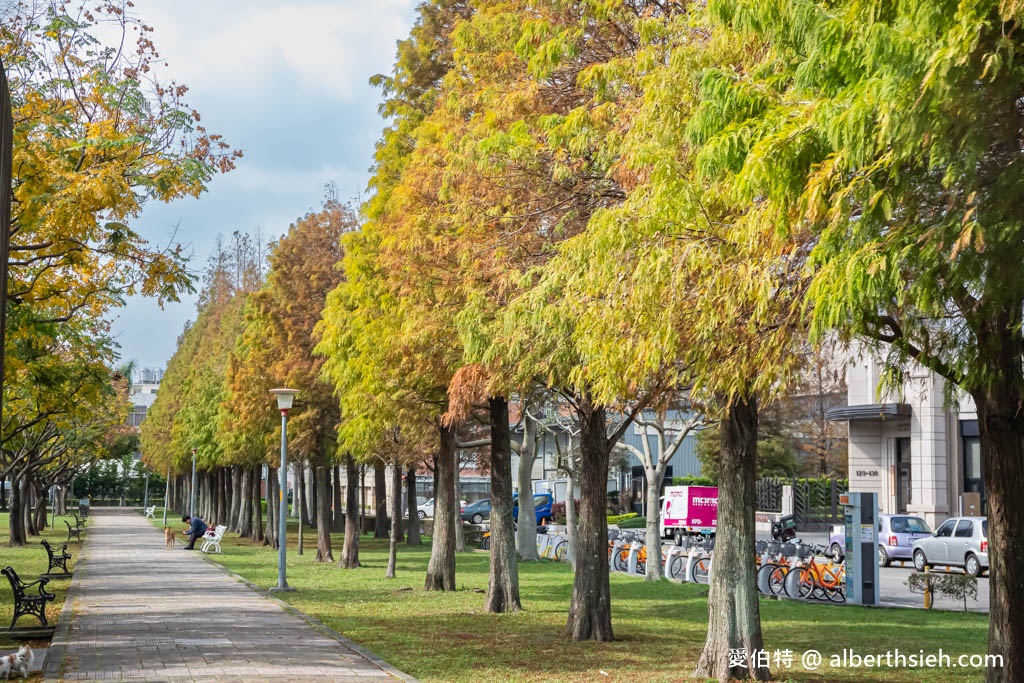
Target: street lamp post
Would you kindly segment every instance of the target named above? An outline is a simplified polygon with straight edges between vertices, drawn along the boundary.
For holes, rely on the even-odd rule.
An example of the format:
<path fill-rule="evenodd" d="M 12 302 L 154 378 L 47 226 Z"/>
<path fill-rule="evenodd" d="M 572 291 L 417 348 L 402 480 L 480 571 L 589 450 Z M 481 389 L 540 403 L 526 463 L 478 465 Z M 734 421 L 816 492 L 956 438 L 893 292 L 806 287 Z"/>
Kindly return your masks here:
<path fill-rule="evenodd" d="M 195 514 L 195 499 L 196 477 L 196 457 L 197 449 L 192 447 L 192 468 L 191 485 L 190 500 L 189 517 L 192 518 Z"/>
<path fill-rule="evenodd" d="M 278 561 L 278 585 L 270 591 L 289 591 L 294 589 L 289 587 L 286 580 L 286 528 L 287 506 L 286 496 L 287 488 L 287 443 L 286 436 L 288 412 L 292 407 L 295 395 L 300 392 L 294 389 L 279 388 L 270 390 L 270 393 L 276 396 L 278 408 L 281 414 L 281 456 L 279 474 L 279 523 L 278 542 L 279 546 Z"/>

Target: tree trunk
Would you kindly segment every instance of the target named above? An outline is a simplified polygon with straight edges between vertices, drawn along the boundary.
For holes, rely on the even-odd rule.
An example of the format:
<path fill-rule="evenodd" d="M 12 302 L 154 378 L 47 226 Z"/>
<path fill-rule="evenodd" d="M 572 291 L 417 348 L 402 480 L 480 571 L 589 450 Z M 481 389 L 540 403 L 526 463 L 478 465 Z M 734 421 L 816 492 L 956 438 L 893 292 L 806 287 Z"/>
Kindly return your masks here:
<path fill-rule="evenodd" d="M 262 465 L 258 464 L 253 466 L 250 479 L 251 483 L 251 508 L 253 516 L 251 541 L 262 542 L 264 537 L 262 519 L 262 494 L 261 490 L 262 476 Z"/>
<path fill-rule="evenodd" d="M 336 465 L 331 468 L 333 475 L 333 504 L 332 531 L 344 531 L 344 504 L 342 495 L 341 474 L 341 465 Z"/>
<path fill-rule="evenodd" d="M 361 531 L 361 524 L 359 512 L 359 484 L 360 470 L 349 453 L 346 457 L 345 465 L 346 475 L 346 507 L 345 536 L 339 566 L 345 569 L 353 569 L 360 567 L 359 556 L 359 538 Z"/>
<path fill-rule="evenodd" d="M 317 524 L 318 496 L 318 490 L 316 478 L 317 475 L 316 468 L 310 464 L 309 460 L 305 460 L 304 465 L 307 475 L 307 486 L 308 494 L 307 496 L 309 505 L 308 524 L 309 528 L 315 528 Z"/>
<path fill-rule="evenodd" d="M 14 475 L 11 479 L 12 483 L 10 499 L 9 524 L 9 538 L 8 547 L 20 547 L 26 544 L 26 536 L 23 522 L 22 507 L 23 503 L 21 493 L 21 486 L 18 475 Z"/>
<path fill-rule="evenodd" d="M 401 488 L 402 484 L 402 469 L 397 457 L 394 457 L 392 465 L 392 499 L 391 528 L 389 548 L 389 557 L 386 572 L 386 578 L 396 578 L 397 549 L 401 534 L 402 504 Z"/>
<path fill-rule="evenodd" d="M 36 502 L 34 518 L 34 526 L 41 533 L 47 526 L 47 492 L 40 488 L 36 487 Z"/>
<path fill-rule="evenodd" d="M 693 676 L 699 678 L 716 678 L 720 681 L 752 677 L 758 680 L 770 680 L 771 674 L 767 667 L 758 667 L 753 655 L 764 650 L 755 574 L 755 490 L 758 417 L 756 400 L 736 398 L 730 403 L 722 420 L 719 471 L 718 519 L 708 601 L 709 619 L 706 640 Z M 745 652 L 741 666 L 730 666 L 731 652 Z"/>
<path fill-rule="evenodd" d="M 566 473 L 568 494 L 566 500 L 566 523 L 568 546 L 568 559 L 574 572 L 577 566 L 576 561 L 578 554 L 578 523 L 575 502 L 575 472 L 567 469 Z"/>
<path fill-rule="evenodd" d="M 296 515 L 301 523 L 309 527 L 309 493 L 306 484 L 306 460 L 300 460 L 295 463 L 295 484 L 298 488 L 298 492 L 295 496 L 295 504 L 299 506 Z"/>
<path fill-rule="evenodd" d="M 375 459 L 373 464 L 374 470 L 375 525 L 374 538 L 389 538 L 389 529 L 387 523 L 387 508 L 386 475 L 385 466 L 384 462 L 379 459 Z"/>
<path fill-rule="evenodd" d="M 6 485 L 7 479 L 5 475 L 0 478 L 0 511 L 8 511 L 8 504 L 6 490 Z"/>
<path fill-rule="evenodd" d="M 54 487 L 54 509 L 56 514 L 60 516 L 66 516 L 66 486 L 62 484 Z M 2 482 L 0 482 L 0 486 L 2 486 Z"/>
<path fill-rule="evenodd" d="M 216 513 L 215 518 L 218 524 L 224 524 L 229 517 L 229 513 L 230 471 L 222 466 L 216 469 L 217 475 L 216 482 L 217 490 Z"/>
<path fill-rule="evenodd" d="M 31 480 L 32 476 L 30 472 L 23 475 L 21 479 L 22 485 L 22 521 L 26 537 L 38 535 L 38 531 L 35 527 L 32 513 L 33 509 L 33 486 Z"/>
<path fill-rule="evenodd" d="M 407 470 L 407 513 L 408 517 L 407 532 L 407 545 L 412 546 L 417 546 L 422 545 L 422 541 L 420 533 L 420 524 L 418 516 L 418 509 L 416 491 L 416 469 L 415 465 L 410 465 Z"/>
<path fill-rule="evenodd" d="M 1006 360 L 1004 372 L 991 390 L 972 392 L 977 410 L 985 483 L 988 526 L 990 603 L 988 653 L 1003 657 L 1002 668 L 989 667 L 985 678 L 989 683 L 1024 680 L 1024 661 L 1019 654 L 1024 645 L 1024 542 L 1019 533 L 1024 527 L 1024 498 L 1019 493 L 1024 490 L 1024 424 L 1019 413 L 1024 397 L 1014 384 L 1014 379 L 1020 375 L 1020 358 Z"/>
<path fill-rule="evenodd" d="M 320 465 L 315 468 L 314 472 L 316 511 L 317 549 L 316 562 L 334 562 L 331 544 L 330 504 L 331 500 L 328 483 L 330 472 L 326 467 Z"/>
<path fill-rule="evenodd" d="M 660 549 L 662 542 L 659 523 L 660 515 L 660 496 L 661 486 L 664 476 L 665 466 L 660 462 L 653 467 L 644 467 L 647 488 L 646 497 L 647 514 L 646 519 L 646 545 L 648 549 L 648 559 L 646 565 L 645 581 L 658 581 L 664 574 Z M 657 549 L 656 553 L 651 551 L 651 549 Z M 667 459 L 663 459 L 666 464 Z"/>
<path fill-rule="evenodd" d="M 239 520 L 242 496 L 241 497 L 242 485 L 242 466 L 235 465 L 231 469 L 231 503 L 229 511 L 229 520 L 228 524 L 232 531 L 238 532 Z"/>
<path fill-rule="evenodd" d="M 280 488 L 278 476 L 270 476 L 268 473 L 267 486 L 267 510 L 266 523 L 263 541 L 264 545 L 277 549 L 278 547 L 277 543 L 279 519 L 279 509 L 280 501 L 279 494 Z"/>
<path fill-rule="evenodd" d="M 239 507 L 239 512 L 236 525 L 237 531 L 240 537 L 250 537 L 252 532 L 252 504 L 250 491 L 251 489 L 251 469 L 243 466 L 241 474 L 241 495 Z"/>
<path fill-rule="evenodd" d="M 457 465 L 455 447 L 455 433 L 453 428 L 439 426 L 439 448 L 435 461 L 435 481 L 436 491 L 434 524 L 430 559 L 428 565 L 425 583 L 425 590 L 452 591 L 456 589 L 455 580 L 455 545 L 458 503 L 456 492 Z"/>
<path fill-rule="evenodd" d="M 359 514 L 359 528 L 361 534 L 365 527 L 366 494 L 365 475 L 365 464 L 361 463 L 358 468 L 359 476 L 359 493 L 360 497 Z"/>
<path fill-rule="evenodd" d="M 606 431 L 605 409 L 594 405 L 585 394 L 579 400 L 581 470 L 580 475 L 581 501 L 575 579 L 566 629 L 567 635 L 574 641 L 596 640 L 602 642 L 613 640 L 607 545 L 607 520 L 605 510 L 610 447 Z"/>
<path fill-rule="evenodd" d="M 296 481 L 300 483 L 301 493 L 296 499 L 298 504 L 297 521 L 297 532 L 298 536 L 297 543 L 297 551 L 299 555 L 303 555 L 304 547 L 304 536 L 303 532 L 304 526 L 308 526 L 307 496 L 306 473 L 305 461 L 301 460 L 295 463 L 295 467 Z"/>
<path fill-rule="evenodd" d="M 491 448 L 491 536 L 489 584 L 485 610 L 494 613 L 514 612 L 523 609 L 520 601 L 512 505 L 511 438 L 509 427 L 508 403 L 504 397 L 491 397 L 489 401 Z M 524 501 L 524 496 L 520 494 L 520 506 Z M 532 499 L 532 495 L 527 493 L 525 497 Z"/>
<path fill-rule="evenodd" d="M 539 555 L 537 551 L 537 534 L 535 508 L 533 503 L 532 474 L 537 456 L 537 423 L 524 408 L 524 437 L 519 459 L 518 478 L 519 504 L 518 525 L 516 532 L 516 547 L 519 558 L 524 561 L 539 561 Z"/>

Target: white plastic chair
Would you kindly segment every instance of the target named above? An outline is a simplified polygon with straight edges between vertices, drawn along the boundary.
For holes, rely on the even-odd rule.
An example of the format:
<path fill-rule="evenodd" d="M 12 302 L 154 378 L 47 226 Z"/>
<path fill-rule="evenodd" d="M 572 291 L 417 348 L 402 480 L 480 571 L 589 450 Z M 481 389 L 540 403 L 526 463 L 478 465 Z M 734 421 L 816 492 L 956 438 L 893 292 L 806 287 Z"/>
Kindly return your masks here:
<path fill-rule="evenodd" d="M 205 553 L 213 552 L 218 553 L 222 553 L 220 542 L 227 527 L 223 525 L 218 525 L 212 532 L 208 530 L 203 537 L 203 544 L 200 550 Z"/>

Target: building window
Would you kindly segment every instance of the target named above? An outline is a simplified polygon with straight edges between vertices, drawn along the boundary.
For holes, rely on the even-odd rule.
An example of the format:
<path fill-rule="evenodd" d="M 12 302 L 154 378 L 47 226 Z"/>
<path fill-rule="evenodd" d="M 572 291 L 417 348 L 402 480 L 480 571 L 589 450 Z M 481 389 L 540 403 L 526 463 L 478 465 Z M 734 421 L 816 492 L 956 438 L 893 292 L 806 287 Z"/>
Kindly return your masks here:
<path fill-rule="evenodd" d="M 982 462 L 978 424 L 976 420 L 966 420 L 960 422 L 960 426 L 963 458 L 963 493 L 977 493 L 981 494 L 982 509 L 984 509 L 986 496 L 985 494 L 983 466 Z"/>
<path fill-rule="evenodd" d="M 132 410 L 129 414 L 128 424 L 135 427 L 138 427 L 144 419 L 147 412 L 147 406 L 143 405 L 133 405 Z"/>

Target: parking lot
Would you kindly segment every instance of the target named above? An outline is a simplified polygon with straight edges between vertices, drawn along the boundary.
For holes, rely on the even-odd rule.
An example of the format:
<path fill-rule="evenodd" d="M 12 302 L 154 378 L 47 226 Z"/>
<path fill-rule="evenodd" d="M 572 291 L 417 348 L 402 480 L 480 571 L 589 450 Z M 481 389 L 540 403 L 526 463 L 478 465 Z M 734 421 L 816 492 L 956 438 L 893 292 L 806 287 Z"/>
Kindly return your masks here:
<path fill-rule="evenodd" d="M 923 596 L 918 593 L 911 593 L 905 583 L 914 570 L 911 563 L 894 562 L 891 566 L 879 569 L 881 605 L 886 606 L 912 607 L 923 608 Z M 967 600 L 968 611 L 989 612 L 989 580 L 987 576 L 978 577 L 978 591 L 977 600 Z M 942 609 L 963 610 L 963 604 L 940 595 L 936 595 L 934 601 L 934 609 Z M 800 538 L 805 542 L 825 545 L 828 541 L 828 533 L 801 533 Z M 963 573 L 959 568 L 950 568 L 952 573 Z M 941 572 L 944 568 L 938 567 L 931 570 Z"/>

